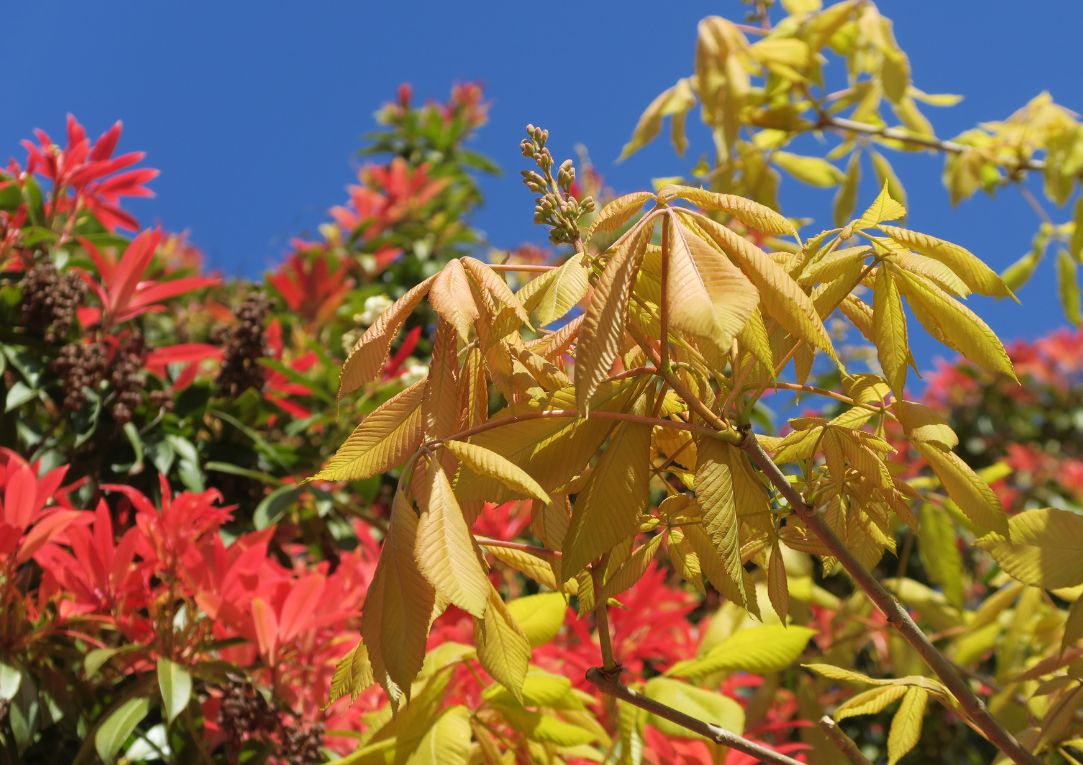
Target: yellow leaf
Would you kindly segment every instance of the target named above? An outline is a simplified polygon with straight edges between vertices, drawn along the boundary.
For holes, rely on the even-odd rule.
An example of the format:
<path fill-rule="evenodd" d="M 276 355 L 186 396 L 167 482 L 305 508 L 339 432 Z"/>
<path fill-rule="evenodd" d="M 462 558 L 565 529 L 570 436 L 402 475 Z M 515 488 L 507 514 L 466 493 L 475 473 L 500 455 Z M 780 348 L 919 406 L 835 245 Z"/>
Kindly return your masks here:
<path fill-rule="evenodd" d="M 737 509 L 734 488 L 734 462 L 744 458 L 736 448 L 713 438 L 702 437 L 697 440 L 697 460 L 695 480 L 696 499 L 703 512 L 703 524 L 718 554 L 729 579 L 736 583 L 741 594 L 742 605 L 747 604 L 750 598 L 743 588 L 743 569 L 738 532 Z"/>
<path fill-rule="evenodd" d="M 835 356 L 830 339 L 811 298 L 776 262 L 762 250 L 728 228 L 702 216 L 696 216 L 694 220 L 735 263 L 759 292 L 761 309 L 773 318 L 791 334 L 828 353 L 831 357 Z"/>
<path fill-rule="evenodd" d="M 898 419 L 908 437 L 918 442 L 933 444 L 945 450 L 952 450 L 959 444 L 958 437 L 942 416 L 927 406 L 915 402 L 898 399 L 890 407 Z"/>
<path fill-rule="evenodd" d="M 749 47 L 748 52 L 759 63 L 770 68 L 777 65 L 795 70 L 805 69 L 810 64 L 810 51 L 808 45 L 803 41 L 795 38 L 769 37 L 760 40 Z"/>
<path fill-rule="evenodd" d="M 974 524 L 982 529 L 990 530 L 1007 535 L 1009 527 L 1008 518 L 997 496 L 987 484 L 960 458 L 953 452 L 944 450 L 932 444 L 918 442 L 913 444 L 926 459 L 951 498 Z"/>
<path fill-rule="evenodd" d="M 564 595 L 553 592 L 524 596 L 507 602 L 507 607 L 511 615 L 521 627 L 531 646 L 536 647 L 548 643 L 554 639 L 562 627 L 568 607 Z"/>
<path fill-rule="evenodd" d="M 975 314 L 935 285 L 920 276 L 900 270 L 897 285 L 907 298 L 915 316 L 934 338 L 954 349 L 989 371 L 1002 373 L 1017 380 L 1012 364 L 1001 342 L 994 332 Z"/>
<path fill-rule="evenodd" d="M 840 227 L 850 220 L 855 210 L 860 179 L 860 152 L 854 151 L 848 160 L 844 182 L 840 185 L 834 201 L 833 214 L 835 225 Z"/>
<path fill-rule="evenodd" d="M 892 198 L 886 181 L 876 199 L 854 224 L 857 229 L 879 224 L 883 221 L 900 219 L 906 215 L 906 210 L 904 206 Z"/>
<path fill-rule="evenodd" d="M 784 216 L 769 207 L 741 196 L 713 192 L 703 189 L 684 186 L 668 186 L 659 191 L 659 196 L 666 198 L 680 198 L 690 201 L 703 210 L 725 212 L 751 229 L 770 235 L 794 235 L 796 231 L 792 223 Z"/>
<path fill-rule="evenodd" d="M 789 667 L 796 661 L 804 650 L 815 630 L 798 626 L 765 625 L 740 629 L 714 646 L 704 655 L 695 659 L 677 662 L 664 674 L 696 679 L 720 672 L 744 671 L 759 674 L 780 671 Z"/>
<path fill-rule="evenodd" d="M 443 319 L 453 326 L 464 343 L 469 342 L 471 332 L 480 315 L 465 271 L 459 260 L 454 259 L 447 262 L 444 267 L 436 276 L 429 293 L 429 300 L 432 306 Z"/>
<path fill-rule="evenodd" d="M 633 586 L 643 575 L 655 556 L 662 540 L 662 535 L 658 534 L 632 552 L 619 568 L 607 577 L 603 592 L 606 597 L 614 597 Z"/>
<path fill-rule="evenodd" d="M 392 342 L 408 316 L 416 307 L 428 292 L 436 277 L 432 276 L 405 293 L 382 314 L 362 335 L 354 346 L 343 365 L 338 392 L 340 398 L 375 378 L 384 364 Z"/>
<path fill-rule="evenodd" d="M 654 677 L 646 683 L 643 692 L 648 698 L 700 720 L 708 721 L 725 729 L 738 734 L 743 732 L 745 721 L 744 710 L 738 702 L 717 692 L 700 688 L 666 677 Z M 701 738 L 696 734 L 690 733 L 687 729 L 667 719 L 652 714 L 647 718 L 651 725 L 666 735 L 682 738 Z"/>
<path fill-rule="evenodd" d="M 940 587 L 948 601 L 957 607 L 962 607 L 964 598 L 963 565 L 957 542 L 956 532 L 948 513 L 931 505 L 926 505 L 921 510 L 918 532 L 918 553 L 931 581 Z"/>
<path fill-rule="evenodd" d="M 1034 247 L 1023 256 L 1005 269 L 1001 277 L 1009 289 L 1015 290 L 1020 288 L 1028 282 L 1039 264 L 1044 252 L 1044 247 Z"/>
<path fill-rule="evenodd" d="M 745 569 L 741 568 L 741 579 L 733 580 L 723 566 L 720 555 L 701 524 L 682 526 L 686 544 L 697 556 L 700 569 L 703 575 L 715 590 L 719 592 L 724 598 L 736 604 L 742 604 L 747 612 L 758 619 L 761 617 L 755 585 L 750 575 Z"/>
<path fill-rule="evenodd" d="M 522 701 L 522 688 L 530 660 L 531 648 L 526 636 L 495 589 L 490 588 L 488 603 L 483 618 L 474 618 L 474 639 L 478 652 L 478 658 L 485 670 L 511 693 L 517 700 Z"/>
<path fill-rule="evenodd" d="M 419 571 L 414 561 L 414 552 L 417 540 L 418 518 L 410 502 L 400 491 L 393 502 L 391 521 L 376 572 L 367 594 L 362 615 L 362 636 L 374 674 L 394 700 L 400 692 L 409 694 L 411 684 L 422 667 L 429 626 L 435 602 L 435 591 Z"/>
<path fill-rule="evenodd" d="M 594 288 L 579 334 L 574 375 L 576 385 L 578 409 L 584 414 L 588 412 L 591 398 L 603 380 L 607 377 L 619 351 L 627 317 L 627 307 L 642 257 L 651 236 L 650 219 L 643 219 L 636 228 L 626 234 L 624 239 L 607 261 L 603 272 Z"/>
<path fill-rule="evenodd" d="M 888 195 L 899 203 L 901 207 L 906 208 L 907 200 L 905 190 L 888 160 L 881 154 L 869 148 L 870 155 L 878 182 L 881 187 L 886 187 Z M 905 216 L 905 208 L 903 213 L 900 217 Z"/>
<path fill-rule="evenodd" d="M 564 542 L 562 569 L 564 577 L 573 576 L 624 539 L 635 534 L 639 527 L 639 516 L 648 501 L 650 444 L 651 426 L 631 423 L 622 423 L 615 428 L 607 446 L 582 491 L 576 496 L 571 520 Z"/>
<path fill-rule="evenodd" d="M 671 327 L 711 339 L 719 348 L 728 348 L 748 320 L 760 297 L 750 280 L 717 249 L 684 225 L 675 214 L 670 213 L 663 220 L 663 257 L 668 268 L 668 280 L 665 301 Z"/>
<path fill-rule="evenodd" d="M 428 375 L 425 381 L 425 390 L 421 407 L 425 436 L 430 439 L 443 437 L 459 431 L 462 411 L 460 405 L 462 398 L 457 351 L 457 337 L 450 324 L 440 320 L 434 340 Z"/>
<path fill-rule="evenodd" d="M 444 442 L 444 447 L 475 473 L 494 478 L 509 488 L 527 497 L 534 498 L 544 503 L 550 503 L 550 497 L 535 480 L 522 469 L 498 454 L 478 445 L 453 440 Z"/>
<path fill-rule="evenodd" d="M 784 625 L 787 621 L 789 610 L 789 590 L 788 577 L 785 567 L 785 563 L 776 537 L 770 552 L 767 569 L 767 580 L 768 596 L 772 606 Z"/>
<path fill-rule="evenodd" d="M 844 182 L 845 176 L 843 172 L 826 160 L 818 157 L 802 156 L 782 151 L 777 151 L 771 156 L 774 164 L 801 182 L 818 187 L 831 187 Z"/>
<path fill-rule="evenodd" d="M 1015 578 L 1029 585 L 1051 589 L 1076 586 L 1083 583 L 1083 515 L 1069 511 L 1050 508 L 1026 510 L 1008 520 L 1011 541 L 1004 540 L 1004 533 L 982 537 L 977 544 L 988 551 L 1002 568 Z"/>
<path fill-rule="evenodd" d="M 483 545 L 484 549 L 500 562 L 521 573 L 543 586 L 553 590 L 562 590 L 561 583 L 557 581 L 557 573 L 559 569 L 559 561 L 550 561 L 524 551 L 495 545 Z"/>
<path fill-rule="evenodd" d="M 419 447 L 422 436 L 421 405 L 426 383 L 422 381 L 407 388 L 370 413 L 350 435 L 323 469 L 314 476 L 314 480 L 359 480 L 384 472 L 399 464 Z"/>
<path fill-rule="evenodd" d="M 349 694 L 352 700 L 356 700 L 359 694 L 373 684 L 374 678 L 366 647 L 360 640 L 336 665 L 329 694 L 329 704 Z"/>
<path fill-rule="evenodd" d="M 420 571 L 441 596 L 476 617 L 482 617 L 486 610 L 491 586 L 478 558 L 471 535 L 447 477 L 439 463 L 435 461 L 432 466 L 432 481 L 428 507 L 423 509 L 418 527 L 414 557 Z"/>
<path fill-rule="evenodd" d="M 782 0 L 782 4 L 788 14 L 795 15 L 800 15 L 817 12 L 822 9 L 822 4 L 821 0 Z"/>
<path fill-rule="evenodd" d="M 1067 320 L 1078 327 L 1083 322 L 1083 301 L 1077 276 L 1077 267 L 1075 259 L 1065 250 L 1058 251 L 1057 264 L 1058 292 Z"/>
<path fill-rule="evenodd" d="M 1064 627 L 1064 631 L 1061 643 L 1061 654 L 1065 652 L 1083 638 L 1083 597 L 1079 597 L 1069 608 Z"/>
<path fill-rule="evenodd" d="M 912 687 L 907 690 L 897 711 L 892 720 L 888 738 L 888 745 L 889 765 L 894 765 L 915 746 L 920 738 L 924 716 L 928 700 L 928 692 L 921 688 Z"/>
<path fill-rule="evenodd" d="M 517 293 L 517 297 L 527 311 L 535 315 L 538 327 L 543 327 L 562 317 L 585 296 L 588 286 L 588 270 L 584 267 L 582 254 L 576 254 L 560 266 L 545 273 L 529 282 Z"/>
<path fill-rule="evenodd" d="M 695 105 L 696 98 L 687 78 L 682 78 L 673 86 L 659 94 L 648 106 L 635 126 L 631 140 L 625 145 L 618 160 L 623 160 L 655 139 L 659 134 L 664 116 L 677 116 L 685 113 Z"/>
<path fill-rule="evenodd" d="M 875 687 L 857 694 L 849 699 L 838 707 L 833 715 L 834 719 L 838 722 L 851 717 L 881 713 L 887 707 L 904 696 L 909 690 L 906 686 L 898 685 Z"/>
<path fill-rule="evenodd" d="M 655 199 L 655 195 L 650 192 L 643 191 L 621 196 L 606 204 L 593 219 L 584 240 L 589 240 L 595 233 L 613 231 L 619 228 L 641 210 L 646 203 Z"/>
<path fill-rule="evenodd" d="M 497 303 L 513 312 L 520 322 L 530 327 L 528 314 L 502 277 L 488 265 L 472 257 L 463 257 L 461 262 L 465 269 L 478 285 L 487 292 Z"/>
<path fill-rule="evenodd" d="M 979 294 L 1001 297 L 1013 297 L 1011 291 L 1000 277 L 982 261 L 963 247 L 928 235 L 892 226 L 881 225 L 878 227 L 894 241 L 920 254 L 941 262 L 954 272 L 970 289 Z"/>
<path fill-rule="evenodd" d="M 434 722 L 430 722 L 419 744 L 406 761 L 404 765 L 467 765 L 470 761 L 471 736 L 470 711 L 462 705 L 456 705 L 444 710 Z"/>
<path fill-rule="evenodd" d="M 885 263 L 878 271 L 875 283 L 873 311 L 873 332 L 879 360 L 889 384 L 896 397 L 902 399 L 904 392 L 909 351 L 906 321 L 901 299 L 890 268 Z"/>

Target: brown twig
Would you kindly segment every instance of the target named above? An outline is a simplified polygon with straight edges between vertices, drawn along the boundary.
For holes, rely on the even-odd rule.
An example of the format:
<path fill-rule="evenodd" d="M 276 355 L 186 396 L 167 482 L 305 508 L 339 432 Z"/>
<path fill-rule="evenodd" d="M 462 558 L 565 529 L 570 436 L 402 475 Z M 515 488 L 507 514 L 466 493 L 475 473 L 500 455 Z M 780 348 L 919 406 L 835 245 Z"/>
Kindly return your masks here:
<path fill-rule="evenodd" d="M 786 476 L 760 445 L 754 434 L 749 433 L 743 444 L 751 462 L 758 467 L 786 500 L 795 514 L 847 572 L 855 584 L 887 618 L 889 622 L 935 673 L 957 701 L 972 725 L 1005 754 L 1020 765 L 1039 765 L 1038 759 L 1024 748 L 989 712 L 985 704 L 973 691 L 952 663 L 932 643 L 906 610 L 871 572 L 863 566 L 816 511 L 789 482 Z"/>
<path fill-rule="evenodd" d="M 863 754 L 856 744 L 837 724 L 830 716 L 824 715 L 817 722 L 819 728 L 846 757 L 855 765 L 874 765 L 871 761 Z"/>
<path fill-rule="evenodd" d="M 683 727 L 721 745 L 732 748 L 758 758 L 760 762 L 773 763 L 780 765 L 800 765 L 798 761 L 712 723 L 704 721 L 649 698 L 643 694 L 622 684 L 619 679 L 619 668 L 609 672 L 596 667 L 587 670 L 586 679 L 600 691 Z"/>

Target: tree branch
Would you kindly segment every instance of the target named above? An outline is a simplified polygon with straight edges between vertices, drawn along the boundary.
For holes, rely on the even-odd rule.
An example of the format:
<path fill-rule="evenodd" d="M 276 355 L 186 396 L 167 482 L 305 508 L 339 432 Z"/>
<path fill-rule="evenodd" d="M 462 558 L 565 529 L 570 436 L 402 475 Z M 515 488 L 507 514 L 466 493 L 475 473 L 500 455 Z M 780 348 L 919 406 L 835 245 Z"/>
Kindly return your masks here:
<path fill-rule="evenodd" d="M 979 699 L 951 662 L 932 643 L 904 608 L 869 570 L 862 565 L 815 510 L 789 482 L 783 472 L 764 450 L 750 431 L 742 445 L 753 464 L 760 468 L 784 498 L 809 531 L 813 533 L 847 572 L 853 581 L 885 616 L 903 638 L 922 658 L 956 699 L 970 721 L 986 738 L 1019 765 L 1039 765 L 1039 760 L 1022 746 L 988 711 L 983 701 Z"/>
<path fill-rule="evenodd" d="M 713 724 L 699 719 L 647 697 L 643 694 L 622 684 L 619 679 L 619 667 L 615 671 L 607 672 L 600 668 L 595 667 L 587 670 L 586 679 L 600 691 L 644 710 L 656 716 L 670 721 L 700 735 L 718 744 L 732 748 L 758 758 L 759 762 L 772 763 L 780 765 L 800 765 L 799 761 L 774 751 L 758 743 Z"/>
<path fill-rule="evenodd" d="M 824 715 L 817 722 L 818 727 L 847 758 L 855 765 L 874 765 L 871 761 L 864 755 L 853 740 L 842 731 L 830 716 Z"/>
<path fill-rule="evenodd" d="M 864 123 L 842 117 L 824 115 L 818 123 L 819 128 L 851 133 L 882 137 L 916 146 L 920 146 L 945 153 L 958 154 L 963 153 L 974 148 L 954 141 L 916 135 L 901 129 Z M 1032 159 L 1013 166 L 1022 169 L 1041 172 L 1047 167 L 1044 161 Z"/>

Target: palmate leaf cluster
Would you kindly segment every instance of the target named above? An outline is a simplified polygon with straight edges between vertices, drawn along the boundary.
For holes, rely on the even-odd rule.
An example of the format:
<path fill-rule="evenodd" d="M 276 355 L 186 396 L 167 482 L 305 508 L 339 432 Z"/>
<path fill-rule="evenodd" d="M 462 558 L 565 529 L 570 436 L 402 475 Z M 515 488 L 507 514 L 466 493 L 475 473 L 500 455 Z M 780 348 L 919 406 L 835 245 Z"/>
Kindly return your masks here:
<path fill-rule="evenodd" d="M 1079 519 L 1050 509 L 1009 519 L 988 483 L 953 452 L 959 440 L 940 414 L 904 396 L 910 356 L 905 305 L 929 334 L 991 373 L 1014 379 L 1012 364 L 999 339 L 964 302 L 969 294 L 1012 296 L 1002 279 L 965 248 L 896 224 L 907 212 L 886 185 L 867 210 L 850 222 L 802 241 L 790 219 L 750 199 L 678 185 L 616 198 L 598 212 L 574 255 L 511 291 L 503 270 L 470 258 L 455 260 L 405 294 L 362 336 L 344 365 L 340 395 L 350 394 L 376 377 L 400 327 L 425 299 L 438 317 L 430 375 L 365 418 L 316 478 L 353 481 L 397 468 L 398 488 L 376 580 L 366 602 L 361 642 L 342 666 L 335 695 L 352 694 L 375 682 L 409 714 L 430 685 L 425 636 L 433 620 L 452 605 L 473 616 L 476 659 L 515 699 L 527 706 L 532 642 L 519 617 L 492 584 L 489 564 L 515 571 L 600 619 L 608 603 L 634 584 L 664 548 L 675 571 L 701 592 L 707 584 L 756 620 L 767 607 L 786 624 L 791 592 L 784 550 L 817 555 L 830 573 L 840 552 L 806 522 L 813 511 L 859 565 L 871 570 L 894 547 L 898 524 L 920 528 L 914 508 L 927 501 L 921 514 L 956 512 L 1010 574 L 1040 587 L 1066 587 L 1080 577 L 1067 545 L 1063 560 L 1042 547 L 1056 534 L 1079 534 Z M 957 709 L 957 702 L 939 681 L 919 676 L 885 680 L 840 708 L 840 717 L 876 712 L 901 699 L 888 746 L 892 763 L 916 745 L 929 699 Z M 787 386 L 804 389 L 817 355 L 836 368 L 843 385 L 828 395 L 843 403 L 835 417 L 794 417 L 782 434 L 753 433 L 749 417 L 764 391 Z M 756 652 L 715 651 L 670 669 L 670 676 L 696 678 L 725 669 L 776 671 L 796 660 L 812 632 L 790 625 L 781 641 L 748 634 L 779 654 L 756 666 Z M 533 547 L 476 537 L 470 530 L 483 502 L 530 499 Z M 850 372 L 835 351 L 823 320 L 838 313 L 875 348 L 884 375 Z M 894 459 L 887 425 L 898 428 L 928 462 L 937 480 L 909 479 Z M 659 678 L 644 687 L 658 699 L 699 689 Z M 750 230 L 786 238 L 777 251 L 767 252 L 743 233 Z M 1077 607 L 1064 625 L 1066 646 L 1079 635 Z M 752 457 L 762 447 L 769 455 L 770 470 Z"/>

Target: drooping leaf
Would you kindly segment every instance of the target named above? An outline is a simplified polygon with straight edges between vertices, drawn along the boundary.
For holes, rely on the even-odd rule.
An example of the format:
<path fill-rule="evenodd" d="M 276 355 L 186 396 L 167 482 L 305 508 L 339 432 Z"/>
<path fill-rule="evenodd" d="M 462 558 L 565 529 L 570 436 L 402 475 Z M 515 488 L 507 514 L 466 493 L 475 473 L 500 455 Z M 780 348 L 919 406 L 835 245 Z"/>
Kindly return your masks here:
<path fill-rule="evenodd" d="M 439 463 L 433 463 L 428 508 L 423 508 L 417 530 L 417 540 L 413 555 L 418 568 L 435 590 L 449 601 L 477 618 L 483 617 L 487 607 L 491 587 L 475 551 L 474 542 L 448 479 Z"/>
<path fill-rule="evenodd" d="M 1083 323 L 1083 300 L 1077 275 L 1077 265 L 1075 259 L 1064 249 L 1058 251 L 1057 262 L 1058 293 L 1066 317 L 1071 323 L 1077 326 Z"/>
<path fill-rule="evenodd" d="M 548 504 L 550 500 L 549 496 L 533 478 L 518 466 L 496 453 L 476 444 L 450 440 L 444 442 L 444 447 L 453 454 L 465 465 L 476 473 L 496 479 L 513 491 Z"/>
<path fill-rule="evenodd" d="M 355 701 L 359 694 L 373 684 L 374 679 L 367 649 L 362 640 L 358 642 L 337 664 L 332 679 L 328 702 L 329 704 L 345 696 L 349 696 Z"/>
<path fill-rule="evenodd" d="M 644 220 L 637 228 L 625 235 L 624 241 L 608 259 L 603 272 L 595 286 L 580 331 L 576 349 L 575 377 L 577 406 L 582 413 L 588 413 L 591 399 L 608 374 L 619 351 L 627 317 L 627 306 L 635 281 L 635 277 L 651 234 L 650 226 Z"/>
<path fill-rule="evenodd" d="M 188 670 L 184 666 L 165 658 L 159 658 L 157 666 L 157 672 L 160 690 L 166 714 L 167 723 L 171 723 L 187 706 L 191 699 L 192 679 Z"/>
<path fill-rule="evenodd" d="M 662 540 L 662 535 L 658 534 L 653 537 L 645 544 L 636 549 L 606 580 L 603 594 L 607 597 L 614 597 L 633 586 L 643 575 L 654 558 Z"/>
<path fill-rule="evenodd" d="M 915 315 L 922 324 L 936 339 L 961 353 L 990 372 L 1000 372 L 1016 380 L 1012 364 L 1000 340 L 984 321 L 963 305 L 945 294 L 943 290 L 920 276 L 904 271 L 898 271 L 899 277 L 897 283 L 902 293 L 906 296 Z"/>
<path fill-rule="evenodd" d="M 1007 516 L 997 496 L 988 485 L 954 452 L 944 450 L 934 445 L 917 442 L 913 445 L 926 459 L 949 495 L 972 522 L 981 529 L 992 530 L 1007 536 L 1009 526 Z"/>
<path fill-rule="evenodd" d="M 919 403 L 898 399 L 892 404 L 891 409 L 898 419 L 908 437 L 918 442 L 932 444 L 944 450 L 954 449 L 959 443 L 958 436 L 942 416 L 929 407 Z"/>
<path fill-rule="evenodd" d="M 323 469 L 314 476 L 314 480 L 360 480 L 386 471 L 399 464 L 419 447 L 422 436 L 421 406 L 426 384 L 422 381 L 407 388 L 387 401 L 367 416 L 339 448 Z"/>
<path fill-rule="evenodd" d="M 860 179 L 860 152 L 854 151 L 848 160 L 844 182 L 840 185 L 835 197 L 833 207 L 833 216 L 835 225 L 840 227 L 846 224 L 852 217 L 855 210 Z"/>
<path fill-rule="evenodd" d="M 340 380 L 338 394 L 340 398 L 375 378 L 383 366 L 392 342 L 408 316 L 417 306 L 428 292 L 436 277 L 432 276 L 406 292 L 397 300 L 362 334 L 344 363 Z"/>
<path fill-rule="evenodd" d="M 663 219 L 663 268 L 668 268 L 667 288 L 664 297 L 671 327 L 711 339 L 717 347 L 727 349 L 746 323 L 759 302 L 759 295 L 752 282 L 713 245 L 686 226 L 682 218 L 672 213 Z"/>
<path fill-rule="evenodd" d="M 138 725 L 146 716 L 149 710 L 149 699 L 145 697 L 136 697 L 128 700 L 115 709 L 102 723 L 94 733 L 95 750 L 104 762 L 111 765 L 127 740 Z"/>
<path fill-rule="evenodd" d="M 899 708 L 893 718 L 889 732 L 888 745 L 889 765 L 893 765 L 914 748 L 920 738 L 926 706 L 928 701 L 928 692 L 921 688 L 912 687 L 907 689 Z"/>
<path fill-rule="evenodd" d="M 655 139 L 660 131 L 664 117 L 669 116 L 676 117 L 685 113 L 695 105 L 696 99 L 689 82 L 687 78 L 683 78 L 660 94 L 650 103 L 637 122 L 631 139 L 624 147 L 619 158 L 623 160 Z"/>
<path fill-rule="evenodd" d="M 474 619 L 474 638 L 478 653 L 478 658 L 485 670 L 511 693 L 517 700 L 522 701 L 522 688 L 530 660 L 531 646 L 526 635 L 496 591 L 490 587 L 488 603 L 483 617 Z"/>
<path fill-rule="evenodd" d="M 459 260 L 454 259 L 447 262 L 444 267 L 435 277 L 429 293 L 429 300 L 433 307 L 443 320 L 452 325 L 464 343 L 468 342 L 475 323 L 480 315 L 465 271 Z"/>
<path fill-rule="evenodd" d="M 607 446 L 586 484 L 575 500 L 570 524 L 564 541 L 562 572 L 565 577 L 570 577 L 582 570 L 592 561 L 638 530 L 640 514 L 648 501 L 651 426 L 633 423 L 621 423 L 614 430 Z"/>
<path fill-rule="evenodd" d="M 890 268 L 885 264 L 880 267 L 875 283 L 873 310 L 873 331 L 878 357 L 888 382 L 898 399 L 903 398 L 909 354 L 906 320 L 900 295 Z"/>
<path fill-rule="evenodd" d="M 820 187 L 831 187 L 844 182 L 845 176 L 843 172 L 826 160 L 818 157 L 802 156 L 782 151 L 776 151 L 772 156 L 772 160 L 776 166 L 803 183 Z"/>
<path fill-rule="evenodd" d="M 1069 511 L 1050 508 L 1026 510 L 1012 517 L 1006 524 L 1010 529 L 1010 542 L 1003 532 L 978 539 L 978 545 L 988 551 L 1002 568 L 1015 578 L 1029 585 L 1051 589 L 1076 586 L 1083 583 L 1083 515 Z"/>
<path fill-rule="evenodd" d="M 963 566 L 962 559 L 956 543 L 957 536 L 949 514 L 931 505 L 926 505 L 921 511 L 918 532 L 918 551 L 924 567 L 933 583 L 940 586 L 948 600 L 957 607 L 962 607 L 964 597 Z"/>
<path fill-rule="evenodd" d="M 530 325 L 528 314 L 502 277 L 487 264 L 472 257 L 463 257 L 461 262 L 469 276 L 498 303 L 503 307 L 510 310 L 521 324 Z"/>
<path fill-rule="evenodd" d="M 727 575 L 737 586 L 742 595 L 741 602 L 746 605 L 750 595 L 744 591 L 743 567 L 740 551 L 737 510 L 734 488 L 734 463 L 743 458 L 733 446 L 712 438 L 702 437 L 697 440 L 697 461 L 695 479 L 695 491 L 696 499 L 703 512 L 703 524 L 720 557 Z"/>
<path fill-rule="evenodd" d="M 422 667 L 430 621 L 435 603 L 435 590 L 418 569 L 414 553 L 418 543 L 418 516 L 406 496 L 400 491 L 394 499 L 390 523 L 377 568 L 365 600 L 362 618 L 363 651 L 371 667 L 366 672 L 366 662 L 355 652 L 349 666 L 347 678 L 354 681 L 349 693 L 358 692 L 358 686 L 373 677 L 382 684 L 394 700 L 397 692 L 409 693 L 411 684 Z"/>
<path fill-rule="evenodd" d="M 792 665 L 802 653 L 815 631 L 806 627 L 773 625 L 740 629 L 714 646 L 704 655 L 695 659 L 677 662 L 665 674 L 696 679 L 718 672 L 744 671 L 761 674 L 779 671 Z"/>

